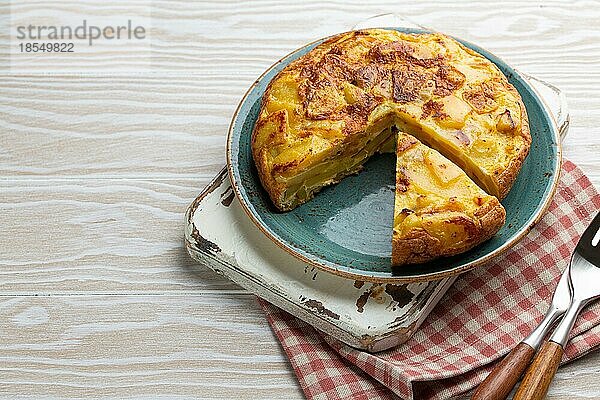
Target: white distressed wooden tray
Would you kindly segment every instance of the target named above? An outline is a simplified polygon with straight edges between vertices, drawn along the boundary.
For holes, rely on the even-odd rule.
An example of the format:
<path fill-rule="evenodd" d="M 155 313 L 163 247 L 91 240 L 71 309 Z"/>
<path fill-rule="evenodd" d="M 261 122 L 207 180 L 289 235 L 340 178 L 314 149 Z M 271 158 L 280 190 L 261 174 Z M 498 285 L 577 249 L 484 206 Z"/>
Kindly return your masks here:
<path fill-rule="evenodd" d="M 278 247 L 259 230 L 245 214 L 233 192 L 225 167 L 194 201 L 187 210 L 185 238 L 188 251 L 192 258 L 230 279 L 246 289 L 301 319 L 322 331 L 333 336 L 351 346 L 373 352 L 381 351 L 402 344 L 412 335 L 457 277 L 451 277 L 436 281 L 400 285 L 367 283 L 347 279 L 318 270 L 297 259 Z M 568 129 L 569 117 L 564 96 L 556 87 L 525 75 L 544 100 L 548 110 L 555 118 L 563 136 Z"/>

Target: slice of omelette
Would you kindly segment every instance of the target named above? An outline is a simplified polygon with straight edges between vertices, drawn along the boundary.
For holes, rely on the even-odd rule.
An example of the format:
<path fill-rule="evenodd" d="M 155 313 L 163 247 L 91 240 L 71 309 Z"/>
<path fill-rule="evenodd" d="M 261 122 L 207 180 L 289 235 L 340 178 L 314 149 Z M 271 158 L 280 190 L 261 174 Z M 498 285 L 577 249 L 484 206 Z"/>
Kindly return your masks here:
<path fill-rule="evenodd" d="M 392 264 L 396 266 L 407 264 L 427 262 L 438 257 L 455 255 L 468 250 L 492 237 L 504 224 L 506 215 L 505 210 L 495 196 L 488 195 L 467 176 L 465 172 L 438 152 L 428 147 L 410 135 L 399 132 L 397 144 L 396 186 L 392 246 Z"/>

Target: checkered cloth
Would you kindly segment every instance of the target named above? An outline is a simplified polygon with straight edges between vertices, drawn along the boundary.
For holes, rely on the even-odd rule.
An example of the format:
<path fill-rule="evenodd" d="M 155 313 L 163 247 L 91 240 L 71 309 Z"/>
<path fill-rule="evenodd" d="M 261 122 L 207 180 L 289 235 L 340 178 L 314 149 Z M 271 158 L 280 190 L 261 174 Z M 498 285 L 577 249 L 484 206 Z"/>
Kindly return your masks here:
<path fill-rule="evenodd" d="M 600 196 L 591 183 L 573 163 L 566 161 L 563 165 L 559 188 L 547 213 L 528 235 L 500 258 L 488 265 L 463 274 L 431 313 L 421 327 L 408 342 L 394 349 L 375 354 L 371 354 L 349 347 L 268 303 L 261 301 L 269 322 L 288 356 L 301 385 L 308 399 L 367 399 L 371 400 L 408 399 L 446 399 L 469 391 L 482 381 L 493 368 L 495 362 L 526 336 L 541 320 L 547 309 L 560 274 L 566 267 L 579 237 L 600 207 Z M 579 318 L 564 356 L 563 363 L 579 357 L 600 345 L 600 303 L 586 308 Z"/>

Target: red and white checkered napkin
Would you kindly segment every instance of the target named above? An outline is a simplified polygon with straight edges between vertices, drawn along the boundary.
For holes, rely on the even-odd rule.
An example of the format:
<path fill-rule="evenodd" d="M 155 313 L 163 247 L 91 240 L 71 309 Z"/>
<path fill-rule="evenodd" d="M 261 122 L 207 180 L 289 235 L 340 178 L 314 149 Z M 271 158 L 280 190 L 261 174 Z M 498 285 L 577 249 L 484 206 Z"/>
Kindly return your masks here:
<path fill-rule="evenodd" d="M 527 335 L 541 320 L 546 311 L 561 272 L 566 266 L 579 237 L 600 207 L 600 196 L 589 181 L 573 163 L 566 161 L 563 165 L 559 187 L 549 211 L 527 236 L 495 262 L 464 274 L 460 277 L 410 340 L 397 348 L 376 354 L 370 354 L 350 347 L 320 332 L 294 317 L 261 300 L 270 323 L 289 358 L 308 399 L 322 399 L 445 399 L 468 391 L 480 383 L 493 367 L 495 362 Z M 600 304 L 594 304 L 581 314 L 562 362 L 573 360 L 600 345 Z"/>

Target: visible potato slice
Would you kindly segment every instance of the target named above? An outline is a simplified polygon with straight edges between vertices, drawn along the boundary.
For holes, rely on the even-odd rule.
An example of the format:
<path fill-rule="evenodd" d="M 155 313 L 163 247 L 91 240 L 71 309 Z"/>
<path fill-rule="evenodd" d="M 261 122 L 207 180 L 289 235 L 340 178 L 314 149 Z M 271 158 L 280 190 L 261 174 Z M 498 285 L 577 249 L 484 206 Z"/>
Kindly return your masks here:
<path fill-rule="evenodd" d="M 437 123 L 441 126 L 444 127 L 460 129 L 464 126 L 466 118 L 473 109 L 466 102 L 454 95 L 450 95 L 441 99 L 443 106 L 443 111 L 446 115 L 446 117 L 437 119 Z"/>
<path fill-rule="evenodd" d="M 488 239 L 496 233 L 504 223 L 505 211 L 496 198 L 487 194 L 474 183 L 461 169 L 439 153 L 406 134 L 399 133 L 397 153 L 397 180 L 396 185 L 392 261 L 394 265 L 426 262 L 441 256 L 450 256 L 467 250 Z"/>

